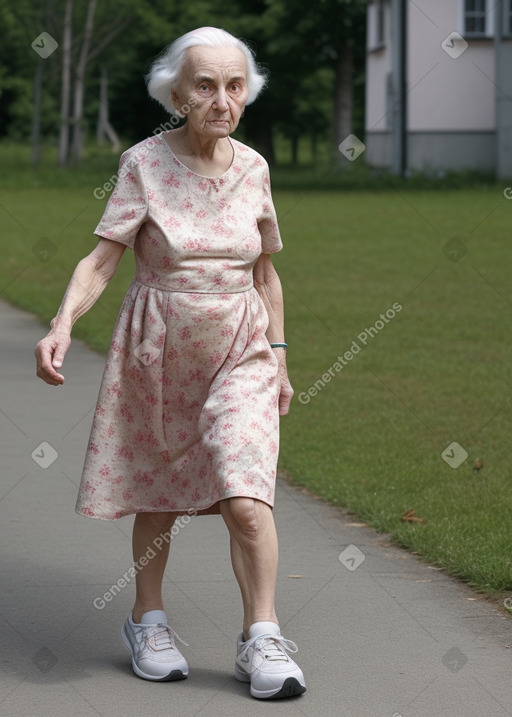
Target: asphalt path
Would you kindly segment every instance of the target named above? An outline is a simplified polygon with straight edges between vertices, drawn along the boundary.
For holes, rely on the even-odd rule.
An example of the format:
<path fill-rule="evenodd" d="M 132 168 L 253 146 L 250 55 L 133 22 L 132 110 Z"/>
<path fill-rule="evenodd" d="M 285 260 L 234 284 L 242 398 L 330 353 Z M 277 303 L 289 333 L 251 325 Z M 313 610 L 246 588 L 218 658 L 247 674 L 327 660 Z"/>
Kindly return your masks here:
<path fill-rule="evenodd" d="M 74 340 L 62 369 L 67 381 L 63 387 L 50 387 L 35 377 L 33 347 L 47 331 L 35 317 L 2 303 L 0 307 L 0 351 L 2 358 L 0 517 L 0 715 L 7 717 L 138 717 L 142 715 L 221 716 L 259 715 L 343 717 L 502 717 L 512 714 L 512 619 L 500 609 L 474 595 L 467 587 L 397 547 L 346 512 L 330 506 L 278 480 L 275 511 L 280 543 L 277 608 L 282 634 L 300 646 L 295 658 L 305 674 L 308 691 L 300 697 L 268 703 L 250 698 L 247 686 L 232 677 L 236 640 L 241 628 L 241 603 L 229 559 L 228 533 L 220 516 L 194 517 L 174 537 L 164 588 L 168 620 L 190 647 L 182 649 L 190 665 L 189 678 L 175 683 L 150 683 L 132 675 L 129 654 L 120 639 L 120 629 L 132 606 L 134 591 L 130 577 L 132 516 L 113 522 L 87 519 L 74 514 L 74 503 L 105 358 Z"/>

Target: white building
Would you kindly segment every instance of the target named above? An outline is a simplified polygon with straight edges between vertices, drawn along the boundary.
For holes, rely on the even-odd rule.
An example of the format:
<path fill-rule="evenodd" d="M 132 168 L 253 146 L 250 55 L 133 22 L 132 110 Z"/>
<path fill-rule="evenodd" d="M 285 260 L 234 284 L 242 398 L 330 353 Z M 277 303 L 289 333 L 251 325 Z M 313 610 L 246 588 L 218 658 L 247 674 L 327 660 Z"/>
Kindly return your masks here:
<path fill-rule="evenodd" d="M 428 171 L 443 169 L 477 169 L 496 172 L 499 177 L 512 177 L 512 0 L 372 0 L 368 7 L 366 111 L 366 160 L 371 166 L 392 167 L 396 173 L 409 169 Z"/>

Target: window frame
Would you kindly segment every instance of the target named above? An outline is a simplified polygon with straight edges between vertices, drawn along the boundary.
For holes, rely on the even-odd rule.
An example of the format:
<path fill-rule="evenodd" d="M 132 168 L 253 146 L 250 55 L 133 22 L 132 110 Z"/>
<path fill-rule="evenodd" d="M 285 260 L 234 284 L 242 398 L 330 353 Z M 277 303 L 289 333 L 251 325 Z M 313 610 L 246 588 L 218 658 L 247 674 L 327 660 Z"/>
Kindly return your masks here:
<path fill-rule="evenodd" d="M 460 0 L 459 7 L 459 27 L 461 28 L 460 33 L 465 39 L 489 39 L 494 37 L 495 23 L 495 10 L 496 4 L 495 0 L 485 0 L 485 9 L 484 13 L 485 27 L 482 32 L 467 31 L 466 27 L 468 10 L 466 8 L 467 0 Z M 510 6 L 510 0 L 507 0 L 507 1 Z"/>
<path fill-rule="evenodd" d="M 503 36 L 508 38 L 512 38 L 512 0 L 504 0 L 503 5 Z"/>
<path fill-rule="evenodd" d="M 387 8 L 389 4 L 387 0 L 375 0 L 367 7 L 370 14 L 368 45 L 369 52 L 374 52 L 386 48 L 386 30 Z"/>
<path fill-rule="evenodd" d="M 383 47 L 386 43 L 386 0 L 377 0 L 376 4 L 375 19 L 375 45 Z"/>

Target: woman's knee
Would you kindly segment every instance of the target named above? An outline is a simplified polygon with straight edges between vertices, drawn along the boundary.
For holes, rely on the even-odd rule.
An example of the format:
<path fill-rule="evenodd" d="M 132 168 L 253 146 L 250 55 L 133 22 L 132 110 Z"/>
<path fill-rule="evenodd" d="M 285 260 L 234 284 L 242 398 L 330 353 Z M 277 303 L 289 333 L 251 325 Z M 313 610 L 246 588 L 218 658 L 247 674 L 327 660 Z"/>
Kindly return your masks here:
<path fill-rule="evenodd" d="M 267 513 L 271 514 L 270 506 L 252 498 L 241 497 L 239 498 L 232 498 L 221 501 L 221 513 L 231 534 L 240 534 L 249 539 L 256 539 L 260 537 L 266 526 L 269 517 Z"/>

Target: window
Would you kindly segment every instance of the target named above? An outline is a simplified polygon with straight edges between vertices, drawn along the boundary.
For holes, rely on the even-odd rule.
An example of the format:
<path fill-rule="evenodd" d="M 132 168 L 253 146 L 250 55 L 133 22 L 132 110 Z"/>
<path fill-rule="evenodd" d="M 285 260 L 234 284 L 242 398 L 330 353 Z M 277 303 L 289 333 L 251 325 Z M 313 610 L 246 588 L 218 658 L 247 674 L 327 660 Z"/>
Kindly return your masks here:
<path fill-rule="evenodd" d="M 486 0 L 466 0 L 464 13 L 465 31 L 467 35 L 486 35 Z"/>
<path fill-rule="evenodd" d="M 504 5 L 504 10 L 505 14 L 504 21 L 504 25 L 503 29 L 504 35 L 511 36 L 512 34 L 512 0 L 505 0 Z"/>
<path fill-rule="evenodd" d="M 368 42 L 370 51 L 379 50 L 385 47 L 386 35 L 386 8 L 387 4 L 386 0 L 374 0 L 370 4 L 368 10 L 368 17 L 369 21 L 368 30 Z"/>
<path fill-rule="evenodd" d="M 463 12 L 462 35 L 465 37 L 492 37 L 493 33 L 495 0 L 463 0 Z"/>
<path fill-rule="evenodd" d="M 377 0 L 376 15 L 376 46 L 383 46 L 385 43 L 385 0 Z"/>

